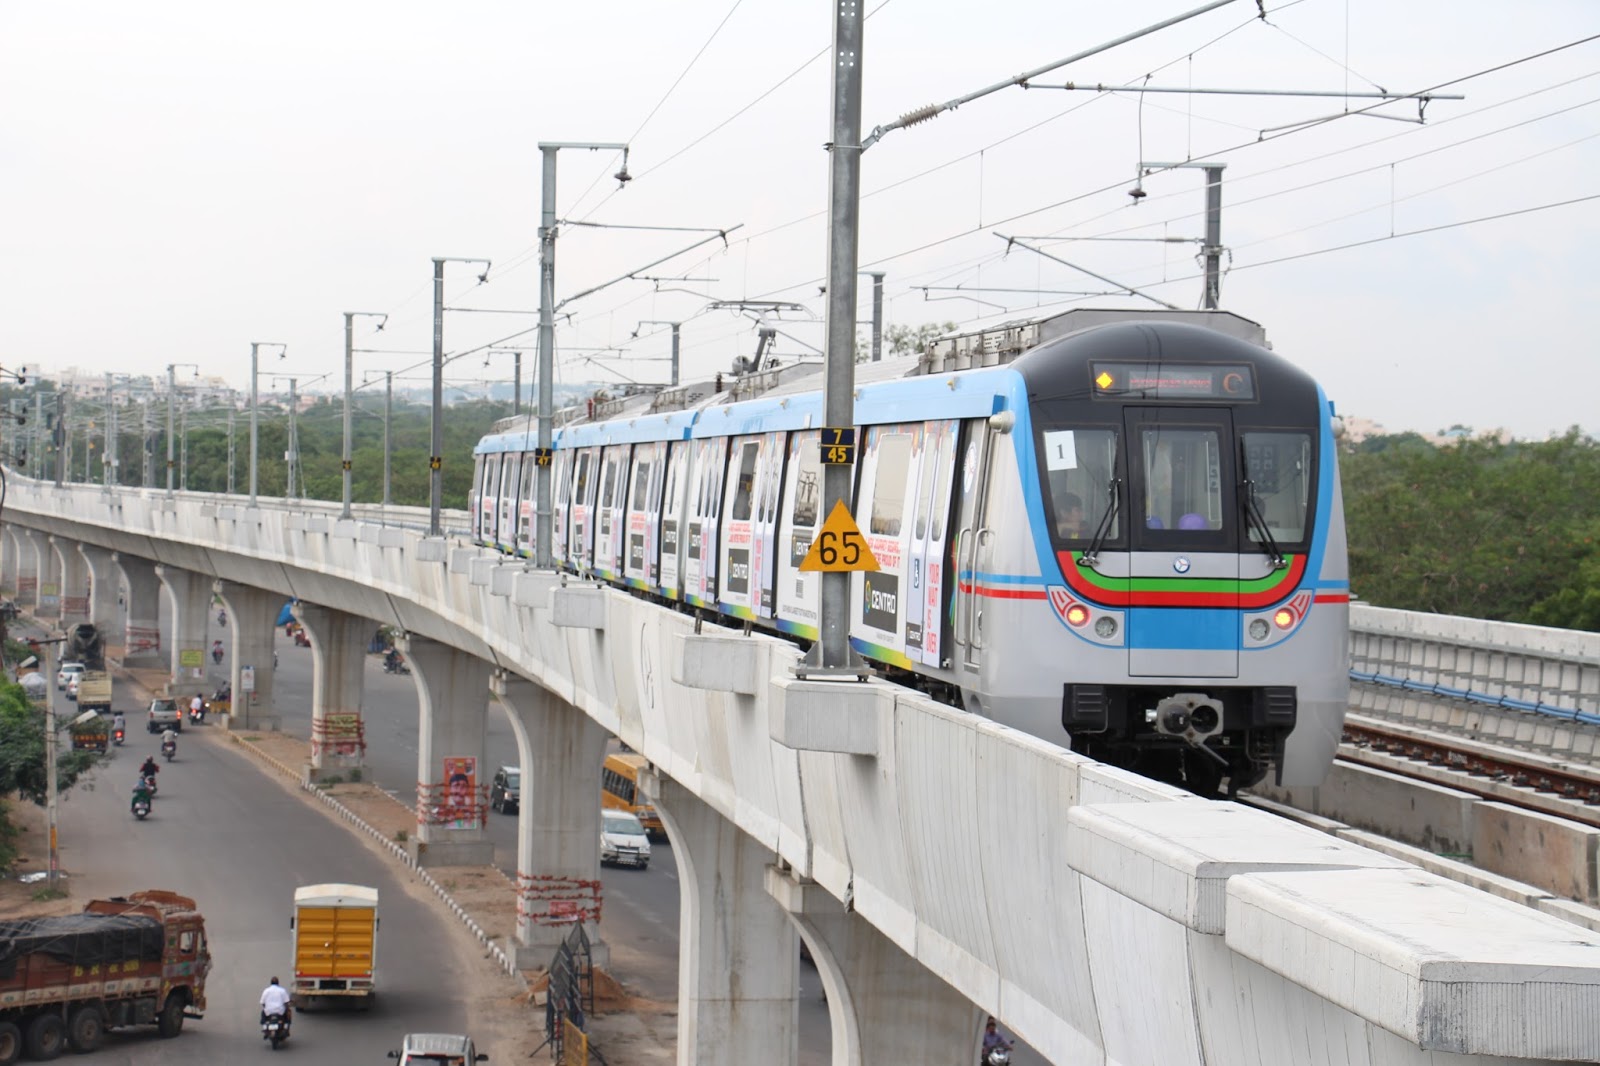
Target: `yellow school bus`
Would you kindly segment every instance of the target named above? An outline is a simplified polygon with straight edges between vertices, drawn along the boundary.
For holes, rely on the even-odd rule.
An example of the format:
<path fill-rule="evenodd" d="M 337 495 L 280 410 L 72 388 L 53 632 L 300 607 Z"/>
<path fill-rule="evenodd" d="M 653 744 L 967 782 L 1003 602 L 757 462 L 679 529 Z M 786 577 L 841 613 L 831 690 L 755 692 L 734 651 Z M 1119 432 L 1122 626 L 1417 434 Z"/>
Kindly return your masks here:
<path fill-rule="evenodd" d="M 602 808 L 624 809 L 638 817 L 651 839 L 664 840 L 666 836 L 663 823 L 652 807 L 638 792 L 637 774 L 648 762 L 643 756 L 632 753 L 612 753 L 605 758 L 602 774 Z"/>

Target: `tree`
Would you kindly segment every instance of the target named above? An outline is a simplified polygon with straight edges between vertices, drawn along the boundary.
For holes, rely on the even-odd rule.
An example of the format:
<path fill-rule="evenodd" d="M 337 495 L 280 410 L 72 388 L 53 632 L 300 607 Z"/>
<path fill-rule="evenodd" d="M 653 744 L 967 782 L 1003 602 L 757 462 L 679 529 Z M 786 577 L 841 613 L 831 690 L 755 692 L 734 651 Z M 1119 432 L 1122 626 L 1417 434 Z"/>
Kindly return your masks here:
<path fill-rule="evenodd" d="M 46 804 L 47 787 L 44 713 L 30 702 L 21 686 L 10 682 L 0 682 L 0 795 L 15 794 L 38 805 Z M 94 766 L 94 754 L 83 751 L 74 751 L 64 745 L 64 734 L 57 737 L 57 791 L 67 791 Z"/>

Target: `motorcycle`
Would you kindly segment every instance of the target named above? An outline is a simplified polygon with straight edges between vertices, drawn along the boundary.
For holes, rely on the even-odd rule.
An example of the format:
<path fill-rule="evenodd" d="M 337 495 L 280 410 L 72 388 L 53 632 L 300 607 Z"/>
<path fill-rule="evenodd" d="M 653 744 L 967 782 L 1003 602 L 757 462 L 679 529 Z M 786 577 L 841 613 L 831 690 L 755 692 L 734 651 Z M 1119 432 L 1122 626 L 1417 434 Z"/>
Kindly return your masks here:
<path fill-rule="evenodd" d="M 161 748 L 161 752 L 169 763 L 175 757 L 176 749 L 176 745 L 175 740 L 167 740 L 162 743 Z"/>
<path fill-rule="evenodd" d="M 138 790 L 135 790 L 135 797 L 132 801 L 131 810 L 137 820 L 143 820 L 150 814 L 151 808 L 150 799 L 136 795 Z"/>
<path fill-rule="evenodd" d="M 224 658 L 224 654 L 223 650 L 214 648 L 211 654 L 214 664 L 218 664 L 220 665 Z"/>
<path fill-rule="evenodd" d="M 983 1060 L 983 1066 L 1009 1066 L 1011 1059 L 1011 1051 L 1009 1047 L 998 1046 L 989 1050 Z"/>
<path fill-rule="evenodd" d="M 116 728 L 113 732 L 113 743 L 117 746 L 121 746 L 125 738 L 125 730 L 122 728 Z"/>
<path fill-rule="evenodd" d="M 197 725 L 203 722 L 209 708 L 203 697 L 197 710 L 192 704 L 189 711 L 189 719 L 191 723 Z"/>
<path fill-rule="evenodd" d="M 272 1050 L 277 1050 L 282 1043 L 289 1038 L 290 1026 L 284 1015 L 277 1014 L 267 1016 L 261 1024 L 262 1038 L 270 1041 Z"/>
<path fill-rule="evenodd" d="M 384 663 L 384 672 L 388 674 L 407 676 L 411 675 L 411 670 L 403 661 L 397 660 L 386 660 Z"/>

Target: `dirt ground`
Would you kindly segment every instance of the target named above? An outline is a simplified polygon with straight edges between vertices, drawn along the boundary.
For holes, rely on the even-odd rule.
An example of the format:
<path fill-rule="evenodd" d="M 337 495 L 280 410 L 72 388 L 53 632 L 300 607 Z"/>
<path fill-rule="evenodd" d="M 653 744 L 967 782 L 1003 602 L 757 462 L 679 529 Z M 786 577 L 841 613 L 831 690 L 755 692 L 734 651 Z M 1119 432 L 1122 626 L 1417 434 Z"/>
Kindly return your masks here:
<path fill-rule="evenodd" d="M 44 808 L 13 796 L 2 801 L 12 822 L 18 829 L 16 870 L 23 873 L 46 870 L 48 866 L 48 844 L 47 817 Z M 84 901 L 73 898 L 70 892 L 70 876 L 59 879 L 67 895 L 60 899 L 34 898 L 45 894 L 44 882 L 24 883 L 14 878 L 0 879 L 0 918 L 51 916 L 75 912 L 81 908 Z"/>

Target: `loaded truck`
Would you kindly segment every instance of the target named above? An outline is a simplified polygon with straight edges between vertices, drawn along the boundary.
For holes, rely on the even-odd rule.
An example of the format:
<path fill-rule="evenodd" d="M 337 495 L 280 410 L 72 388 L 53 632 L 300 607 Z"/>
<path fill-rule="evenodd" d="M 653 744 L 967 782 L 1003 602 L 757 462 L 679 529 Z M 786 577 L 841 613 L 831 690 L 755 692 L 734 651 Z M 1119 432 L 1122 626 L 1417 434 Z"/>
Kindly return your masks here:
<path fill-rule="evenodd" d="M 291 995 L 297 1006 L 321 1005 L 337 1000 L 368 1008 L 375 993 L 375 941 L 379 922 L 377 914 L 378 892 L 373 888 L 349 884 L 329 883 L 299 887 L 295 892 L 291 928 L 294 932 Z"/>
<path fill-rule="evenodd" d="M 151 890 L 89 902 L 80 914 L 0 921 L 0 1066 L 13 1064 L 25 1050 L 34 1060 L 54 1059 L 68 1047 L 80 1053 L 97 1049 L 107 1029 L 154 1024 L 162 1037 L 177 1037 L 186 1017 L 201 1018 L 205 1007 L 205 978 L 212 965 L 203 920 L 193 900 L 169 891 Z"/>
<path fill-rule="evenodd" d="M 112 693 L 112 680 L 104 659 L 104 639 L 98 628 L 91 624 L 79 624 L 69 629 L 64 650 L 64 660 L 81 662 L 85 668 L 78 681 L 77 702 L 81 711 L 93 710 L 105 714 L 111 713 Z"/>

